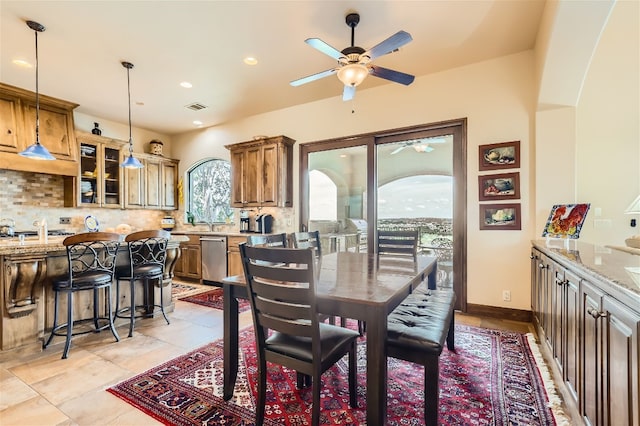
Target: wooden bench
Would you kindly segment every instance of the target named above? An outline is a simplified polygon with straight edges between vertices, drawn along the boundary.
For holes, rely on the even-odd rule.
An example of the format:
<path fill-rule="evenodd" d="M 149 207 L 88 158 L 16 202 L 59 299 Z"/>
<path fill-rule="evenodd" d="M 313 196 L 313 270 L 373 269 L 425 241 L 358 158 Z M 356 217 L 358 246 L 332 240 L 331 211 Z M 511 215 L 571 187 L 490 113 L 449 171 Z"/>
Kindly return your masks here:
<path fill-rule="evenodd" d="M 401 303 L 388 317 L 387 350 L 388 356 L 423 365 L 425 370 L 424 399 L 425 408 L 424 412 L 425 424 L 434 426 L 438 424 L 439 389 L 439 357 L 442 352 L 445 340 L 449 351 L 454 351 L 454 315 L 455 293 L 448 290 L 430 290 L 420 286 Z"/>

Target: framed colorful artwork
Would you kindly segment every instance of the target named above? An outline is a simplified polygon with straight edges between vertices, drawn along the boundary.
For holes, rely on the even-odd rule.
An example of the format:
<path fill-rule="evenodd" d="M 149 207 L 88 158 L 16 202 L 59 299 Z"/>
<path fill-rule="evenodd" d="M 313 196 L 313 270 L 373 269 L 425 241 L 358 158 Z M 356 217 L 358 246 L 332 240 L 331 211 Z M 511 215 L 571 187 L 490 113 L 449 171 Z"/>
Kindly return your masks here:
<path fill-rule="evenodd" d="M 480 216 L 479 220 L 480 224 L 480 230 L 521 230 L 521 209 L 520 204 L 481 204 L 479 207 Z"/>
<path fill-rule="evenodd" d="M 591 204 L 559 204 L 553 206 L 551 210 L 543 231 L 542 236 L 546 237 L 559 238 L 578 239 L 582 227 Z"/>
<path fill-rule="evenodd" d="M 507 173 L 478 176 L 479 188 L 479 200 L 483 201 L 497 200 L 520 199 L 519 183 L 519 175 L 518 171 L 513 173 Z"/>
<path fill-rule="evenodd" d="M 479 171 L 489 170 L 520 168 L 520 141 L 513 141 L 509 142 L 484 145 L 479 145 Z"/>

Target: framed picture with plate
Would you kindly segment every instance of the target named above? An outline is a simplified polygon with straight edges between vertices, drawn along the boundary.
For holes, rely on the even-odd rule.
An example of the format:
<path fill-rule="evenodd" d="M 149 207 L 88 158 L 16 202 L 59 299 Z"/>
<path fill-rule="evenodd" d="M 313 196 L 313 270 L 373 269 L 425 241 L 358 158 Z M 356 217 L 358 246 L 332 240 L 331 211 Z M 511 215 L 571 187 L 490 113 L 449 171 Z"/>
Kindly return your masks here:
<path fill-rule="evenodd" d="M 520 198 L 519 181 L 519 172 L 507 173 L 487 175 L 482 175 L 478 177 L 479 187 L 479 201 L 506 200 L 512 199 L 515 200 Z"/>
<path fill-rule="evenodd" d="M 480 218 L 479 216 L 479 226 L 480 230 L 521 230 L 521 211 L 520 204 L 481 204 L 479 207 Z"/>
<path fill-rule="evenodd" d="M 490 170 L 520 168 L 520 141 L 512 141 L 510 142 L 482 145 L 479 146 L 479 171 Z"/>

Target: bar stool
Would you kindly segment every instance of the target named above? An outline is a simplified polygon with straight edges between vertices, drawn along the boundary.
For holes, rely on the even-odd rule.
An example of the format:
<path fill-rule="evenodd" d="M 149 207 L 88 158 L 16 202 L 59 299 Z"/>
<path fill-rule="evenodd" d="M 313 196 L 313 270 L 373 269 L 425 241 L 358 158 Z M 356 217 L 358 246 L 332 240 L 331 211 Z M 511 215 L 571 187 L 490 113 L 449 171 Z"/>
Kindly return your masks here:
<path fill-rule="evenodd" d="M 53 280 L 54 302 L 54 311 L 53 326 L 50 336 L 44 344 L 43 349 L 47 348 L 54 336 L 66 336 L 66 340 L 62 359 L 67 359 L 72 336 L 110 329 L 114 337 L 119 341 L 119 337 L 115 328 L 111 305 L 111 288 L 115 270 L 117 253 L 121 239 L 120 234 L 101 232 L 79 234 L 65 238 L 62 244 L 66 247 L 68 262 L 68 276 Z M 93 291 L 93 318 L 73 320 L 73 294 L 81 291 Z M 67 320 L 65 324 L 58 325 L 59 293 L 67 293 Z M 99 311 L 100 299 L 99 295 L 100 289 L 104 289 L 105 314 L 101 317 Z M 74 325 L 78 325 L 93 322 L 93 327 L 84 328 L 79 331 L 73 332 Z"/>
<path fill-rule="evenodd" d="M 162 285 L 167 248 L 170 232 L 162 230 L 146 230 L 129 234 L 125 239 L 128 248 L 129 258 L 129 264 L 118 266 L 115 273 L 116 277 L 116 318 L 128 318 L 130 322 L 128 337 L 132 337 L 136 318 L 147 318 L 153 316 L 155 308 L 159 308 L 167 324 L 171 324 L 165 313 L 163 299 L 164 289 Z M 120 298 L 120 280 L 130 282 L 130 306 L 122 309 L 119 308 Z M 143 282 L 143 302 L 140 306 L 135 304 L 135 281 Z M 151 281 L 158 281 L 160 288 L 160 304 L 154 303 L 154 288 Z M 138 308 L 144 308 L 144 313 L 136 314 Z"/>

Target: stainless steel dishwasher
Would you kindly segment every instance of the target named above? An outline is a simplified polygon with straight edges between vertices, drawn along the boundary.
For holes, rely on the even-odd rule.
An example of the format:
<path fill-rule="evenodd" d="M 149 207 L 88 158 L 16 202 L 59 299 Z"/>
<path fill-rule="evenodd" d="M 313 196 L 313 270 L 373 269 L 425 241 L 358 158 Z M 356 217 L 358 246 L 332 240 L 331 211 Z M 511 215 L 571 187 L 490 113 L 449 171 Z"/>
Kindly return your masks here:
<path fill-rule="evenodd" d="M 221 283 L 223 278 L 227 277 L 227 242 L 226 237 L 215 236 L 202 236 L 200 239 L 201 246 L 202 272 L 202 277 L 203 281 L 210 281 L 216 283 Z"/>

